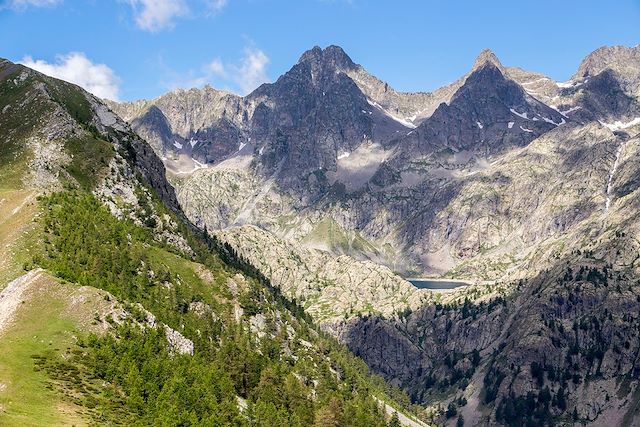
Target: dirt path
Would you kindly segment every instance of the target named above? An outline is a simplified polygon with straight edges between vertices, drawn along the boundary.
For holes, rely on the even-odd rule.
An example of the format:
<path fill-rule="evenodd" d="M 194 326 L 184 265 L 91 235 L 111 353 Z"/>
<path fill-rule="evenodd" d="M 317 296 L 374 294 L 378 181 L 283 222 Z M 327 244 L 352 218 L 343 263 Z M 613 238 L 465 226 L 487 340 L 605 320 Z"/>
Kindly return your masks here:
<path fill-rule="evenodd" d="M 385 404 L 384 405 L 387 415 L 391 416 L 396 412 L 398 416 L 398 419 L 403 426 L 414 427 L 428 427 L 426 423 L 410 418 L 400 411 L 397 410 L 383 401 L 374 396 L 374 399 L 379 403 Z"/>
<path fill-rule="evenodd" d="M 18 206 L 14 207 L 11 213 L 12 216 L 15 215 L 20 212 L 25 205 L 29 203 L 35 199 L 36 195 L 35 193 L 29 193 Z"/>
<path fill-rule="evenodd" d="M 43 270 L 39 268 L 30 271 L 24 275 L 10 282 L 0 293 L 0 337 L 10 324 L 16 310 L 22 302 L 22 297 L 29 284 L 39 277 Z"/>

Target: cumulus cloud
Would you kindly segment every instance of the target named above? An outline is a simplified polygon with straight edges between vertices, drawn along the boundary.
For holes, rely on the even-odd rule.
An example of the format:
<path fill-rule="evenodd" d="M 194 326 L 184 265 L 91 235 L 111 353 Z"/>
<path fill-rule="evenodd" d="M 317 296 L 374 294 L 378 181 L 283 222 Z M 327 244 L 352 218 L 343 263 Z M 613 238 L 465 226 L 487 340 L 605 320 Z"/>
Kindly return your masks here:
<path fill-rule="evenodd" d="M 189 14 L 189 8 L 187 4 L 184 0 L 128 0 L 134 11 L 136 24 L 140 28 L 146 31 L 154 32 L 173 27 L 175 18 Z"/>
<path fill-rule="evenodd" d="M 0 3 L 0 8 L 9 8 L 19 10 L 24 9 L 30 6 L 37 7 L 53 6 L 62 2 L 62 0 L 7 0 Z"/>
<path fill-rule="evenodd" d="M 218 57 L 204 67 L 205 71 L 209 77 L 213 77 L 217 76 L 222 77 L 226 77 L 227 75 L 226 68 L 222 61 Z"/>
<path fill-rule="evenodd" d="M 269 63 L 269 57 L 261 50 L 254 47 L 245 47 L 242 58 L 237 62 L 224 62 L 218 57 L 196 70 L 190 70 L 184 74 L 179 74 L 167 67 L 167 73 L 170 77 L 167 85 L 168 89 L 199 87 L 216 82 L 217 87 L 244 95 L 249 93 L 263 83 L 270 81 L 266 69 Z"/>
<path fill-rule="evenodd" d="M 96 64 L 87 58 L 84 53 L 78 52 L 74 52 L 64 55 L 57 55 L 55 62 L 51 63 L 41 60 L 35 60 L 30 56 L 25 56 L 19 63 L 50 76 L 57 78 L 79 85 L 97 97 L 110 99 L 115 101 L 119 100 L 119 90 L 120 80 L 111 68 L 103 64 Z"/>
<path fill-rule="evenodd" d="M 232 67 L 236 72 L 233 73 L 233 80 L 240 89 L 242 94 L 246 94 L 257 88 L 260 84 L 270 81 L 266 73 L 266 68 L 269 62 L 268 56 L 260 49 L 253 47 L 247 47 L 244 51 L 244 55 L 240 64 Z"/>

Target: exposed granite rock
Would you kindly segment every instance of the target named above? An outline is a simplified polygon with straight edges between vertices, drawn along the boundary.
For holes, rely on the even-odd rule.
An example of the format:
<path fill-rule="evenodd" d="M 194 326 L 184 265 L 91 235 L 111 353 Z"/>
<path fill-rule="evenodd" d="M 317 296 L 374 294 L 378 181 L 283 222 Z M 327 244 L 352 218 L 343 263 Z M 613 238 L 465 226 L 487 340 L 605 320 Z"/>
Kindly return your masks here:
<path fill-rule="evenodd" d="M 622 88 L 626 94 L 637 99 L 640 97 L 640 70 L 637 64 L 640 63 L 640 44 L 634 47 L 616 46 L 605 46 L 597 49 L 586 57 L 581 63 L 573 79 L 584 79 L 596 76 L 607 70 L 611 70 L 619 75 L 622 83 Z"/>
<path fill-rule="evenodd" d="M 427 290 L 418 290 L 408 282 L 395 275 L 388 269 L 369 261 L 357 261 L 347 256 L 342 256 L 335 258 L 324 252 L 312 249 L 303 249 L 277 238 L 272 234 L 253 226 L 243 226 L 216 232 L 218 238 L 238 249 L 239 255 L 261 270 L 270 280 L 272 284 L 280 288 L 285 295 L 297 299 L 318 322 L 329 323 L 364 313 L 375 313 L 389 316 L 409 308 L 416 308 L 426 302 L 436 300 L 435 294 Z"/>
<path fill-rule="evenodd" d="M 183 354 L 194 355 L 194 343 L 175 330 L 164 324 L 164 326 L 166 337 L 170 352 L 176 354 Z"/>

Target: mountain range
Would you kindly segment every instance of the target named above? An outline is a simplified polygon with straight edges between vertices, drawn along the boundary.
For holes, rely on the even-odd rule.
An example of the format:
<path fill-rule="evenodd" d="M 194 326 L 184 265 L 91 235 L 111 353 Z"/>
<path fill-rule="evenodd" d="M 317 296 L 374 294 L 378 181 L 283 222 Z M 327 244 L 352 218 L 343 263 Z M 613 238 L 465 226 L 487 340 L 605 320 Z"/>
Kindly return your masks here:
<path fill-rule="evenodd" d="M 175 91 L 149 101 L 109 105 L 162 155 L 184 213 L 196 224 L 228 242 L 322 320 L 325 327 L 386 378 L 408 391 L 414 400 L 435 408 L 445 403 L 472 425 L 497 422 L 634 423 L 637 366 L 632 355 L 640 345 L 636 331 L 626 326 L 635 318 L 638 275 L 638 133 L 640 129 L 640 47 L 602 47 L 586 57 L 570 81 L 557 82 L 542 74 L 504 66 L 489 49 L 480 53 L 469 72 L 448 86 L 429 93 L 399 93 L 355 63 L 337 46 L 309 49 L 285 75 L 242 98 L 210 88 Z M 468 280 L 476 285 L 439 294 L 401 286 L 403 276 L 435 276 Z M 385 270 L 366 270 L 367 263 L 387 267 L 401 280 L 387 280 Z M 325 257 L 343 259 L 351 279 Z M 368 279 L 354 278 L 365 267 Z M 319 288 L 299 284 L 317 282 Z"/>
<path fill-rule="evenodd" d="M 535 247 L 551 235 L 556 237 L 594 211 L 602 211 L 613 188 L 608 188 L 608 178 L 623 134 L 632 135 L 640 110 L 637 99 L 639 71 L 628 63 L 638 62 L 638 48 L 602 48 L 587 56 L 572 79 L 561 84 L 539 74 L 502 66 L 492 51 L 481 52 L 469 73 L 450 85 L 431 93 L 399 93 L 358 66 L 338 47 L 316 48 L 304 53 L 297 64 L 274 83 L 263 85 L 244 99 L 209 88 L 175 91 L 152 100 L 110 105 L 165 159 L 183 209 L 194 223 L 212 230 L 251 223 L 304 246 L 375 261 L 405 275 L 444 274 L 499 280 L 506 270 L 524 265 Z M 493 206 L 477 206 L 474 198 L 488 195 L 480 187 L 492 186 L 503 175 L 498 170 L 514 163 L 502 160 L 517 153 L 530 157 L 523 162 L 540 163 L 529 151 L 531 143 L 541 137 L 562 140 L 577 138 L 585 131 L 592 138 L 612 141 L 597 146 L 597 159 L 588 159 L 600 177 L 587 184 L 595 207 L 576 215 L 569 213 L 571 203 L 586 203 L 587 197 L 567 198 L 567 207 L 553 206 L 545 194 L 528 201 L 502 201 L 515 194 L 494 194 Z M 531 177 L 525 185 L 570 184 L 556 176 L 548 180 Z M 526 218 L 535 219 L 536 223 L 518 230 Z M 520 249 L 507 246 L 524 239 Z M 590 167 L 583 161 L 576 161 L 578 167 Z M 566 160 L 566 153 L 559 153 L 558 160 Z M 330 223 L 331 235 L 322 232 Z"/>
<path fill-rule="evenodd" d="M 586 57 L 570 80 L 559 83 L 542 74 L 504 66 L 490 50 L 481 52 L 466 75 L 434 92 L 402 93 L 367 72 L 338 46 L 307 50 L 286 74 L 242 97 L 208 87 L 170 92 L 155 99 L 121 103 L 100 100 L 76 88 L 5 61 L 0 66 L 3 143 L 0 173 L 11 213 L 27 198 L 56 191 L 88 194 L 117 219 L 151 231 L 151 236 L 127 227 L 113 242 L 143 248 L 135 271 L 161 288 L 178 289 L 187 281 L 188 301 L 177 291 L 161 303 L 159 291 L 137 293 L 105 284 L 94 277 L 101 263 L 55 237 L 69 230 L 55 213 L 84 201 L 46 198 L 23 220 L 22 228 L 40 214 L 46 237 L 34 238 L 46 252 L 32 258 L 23 247 L 3 271 L 7 279 L 17 280 L 20 263 L 64 280 L 106 291 L 140 324 L 146 324 L 127 303 L 138 303 L 163 322 L 170 347 L 221 354 L 202 339 L 203 324 L 188 319 L 213 309 L 214 321 L 206 326 L 225 342 L 232 324 L 242 325 L 266 358 L 253 387 L 236 381 L 233 396 L 264 412 L 268 402 L 291 423 L 291 405 L 265 397 L 273 387 L 273 370 L 284 369 L 282 355 L 293 349 L 285 372 L 320 397 L 302 417 L 307 421 L 360 411 L 363 420 L 376 413 L 367 397 L 358 404 L 349 397 L 373 387 L 366 396 L 389 402 L 377 410 L 401 410 L 404 424 L 420 423 L 411 412 L 434 424 L 495 425 L 640 424 L 640 334 L 637 325 L 640 308 L 640 190 L 640 47 L 601 47 Z M 324 350 L 336 339 L 392 385 L 381 385 L 342 353 Z M 406 280 L 410 277 L 458 280 L 464 285 L 452 290 L 418 289 Z M 336 390 L 352 387 L 338 398 L 313 382 L 335 371 Z M 163 283 L 158 272 L 172 255 L 182 257 Z M 328 367 L 306 373 L 301 357 L 318 362 L 326 354 Z M 344 374 L 362 378 L 358 386 L 344 385 Z M 218 254 L 215 262 L 203 256 L 202 245 Z M 204 292 L 193 272 L 216 289 Z M 411 407 L 394 385 L 404 390 L 418 409 Z M 93 265 L 94 276 L 73 265 Z M 19 238 L 7 231 L 0 238 Z M 320 330 L 305 317 L 310 313 Z"/>

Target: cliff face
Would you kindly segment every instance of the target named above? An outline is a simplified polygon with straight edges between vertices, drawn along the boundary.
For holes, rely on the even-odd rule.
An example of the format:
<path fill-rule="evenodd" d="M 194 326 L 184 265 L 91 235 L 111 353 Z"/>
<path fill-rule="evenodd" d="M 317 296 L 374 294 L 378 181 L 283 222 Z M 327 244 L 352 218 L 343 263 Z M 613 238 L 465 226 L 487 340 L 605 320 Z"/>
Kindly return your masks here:
<path fill-rule="evenodd" d="M 415 399 L 426 403 L 441 402 L 441 392 L 450 396 L 444 403 L 453 401 L 469 424 L 523 422 L 530 420 L 541 423 L 552 419 L 556 422 L 580 422 L 596 425 L 604 423 L 621 424 L 638 422 L 637 403 L 639 333 L 636 327 L 639 296 L 640 266 L 638 261 L 640 228 L 634 213 L 640 206 L 639 177 L 636 164 L 640 154 L 640 141 L 637 136 L 632 138 L 620 137 L 621 153 L 609 193 L 618 200 L 612 205 L 600 205 L 599 214 L 581 220 L 563 232 L 561 241 L 550 240 L 547 253 L 532 257 L 531 271 L 539 267 L 539 272 L 531 278 L 515 280 L 495 295 L 468 299 L 460 296 L 455 304 L 438 304 L 421 308 L 409 314 L 387 318 L 373 316 L 353 320 L 336 328 L 342 340 L 371 366 L 390 380 L 405 387 Z M 513 270 L 512 277 L 518 277 L 518 272 Z"/>
<path fill-rule="evenodd" d="M 513 294 L 479 303 L 462 302 L 456 306 L 425 307 L 404 317 L 355 319 L 340 328 L 340 336 L 354 353 L 364 358 L 368 365 L 408 391 L 414 399 L 425 403 L 442 402 L 441 392 L 450 397 L 443 402 L 458 401 L 458 409 L 469 424 L 521 422 L 528 419 L 543 422 L 551 420 L 572 422 L 571 414 L 575 413 L 574 420 L 591 424 L 638 422 L 637 406 L 638 363 L 636 355 L 640 347 L 640 338 L 636 326 L 639 294 L 637 264 L 631 269 L 612 268 L 606 260 L 594 258 L 570 259 L 571 268 L 565 259 L 550 271 L 520 285 Z M 531 413 L 525 413 L 521 406 L 527 399 Z"/>

